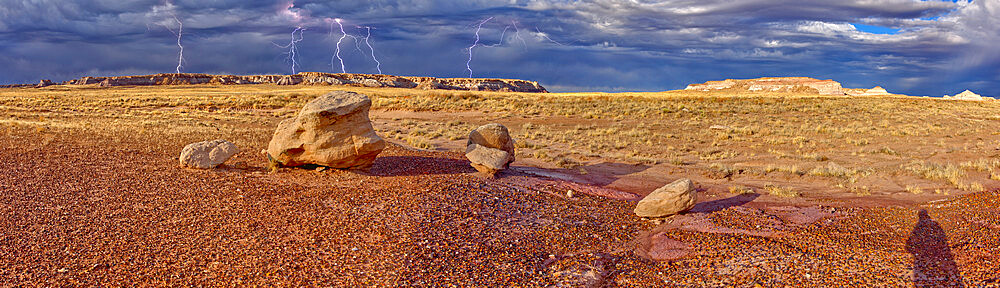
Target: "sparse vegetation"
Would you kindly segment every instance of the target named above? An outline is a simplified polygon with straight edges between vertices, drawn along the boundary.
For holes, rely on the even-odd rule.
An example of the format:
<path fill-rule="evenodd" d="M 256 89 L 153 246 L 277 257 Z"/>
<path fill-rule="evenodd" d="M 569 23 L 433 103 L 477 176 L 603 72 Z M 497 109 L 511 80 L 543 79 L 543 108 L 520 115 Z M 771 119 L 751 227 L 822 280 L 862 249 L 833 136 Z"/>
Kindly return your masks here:
<path fill-rule="evenodd" d="M 332 89 L 354 91 L 372 96 L 375 128 L 386 139 L 422 149 L 462 149 L 467 132 L 484 123 L 499 122 L 506 124 L 517 141 L 518 157 L 544 161 L 558 167 L 575 168 L 607 161 L 648 166 L 667 164 L 687 173 L 710 173 L 728 185 L 739 185 L 740 179 L 781 180 L 796 177 L 828 187 L 839 186 L 848 190 L 864 178 L 903 179 L 914 176 L 950 184 L 942 193 L 979 190 L 997 186 L 1000 181 L 1000 160 L 986 158 L 1000 142 L 1000 123 L 996 113 L 1000 102 L 947 102 L 930 99 L 881 97 L 865 98 L 816 97 L 790 93 L 721 92 L 714 94 L 674 91 L 658 93 L 584 93 L 544 94 L 351 87 L 250 85 L 230 86 L 195 85 L 173 86 L 96 88 L 54 86 L 41 89 L 0 89 L 0 126 L 10 129 L 32 129 L 35 133 L 57 134 L 68 129 L 127 137 L 162 137 L 188 139 L 195 132 L 207 132 L 257 147 L 264 146 L 275 123 L 293 115 L 304 103 Z M 874 181 L 865 181 L 871 194 L 887 192 Z"/>
<path fill-rule="evenodd" d="M 422 138 L 414 136 L 411 133 L 411 135 L 405 138 L 407 144 L 413 147 L 423 149 L 429 149 L 434 148 L 432 147 L 434 146 L 427 142 Z"/>
<path fill-rule="evenodd" d="M 739 185 L 735 185 L 737 186 L 730 186 L 729 189 L 729 193 L 732 194 L 736 194 L 740 195 L 745 194 L 751 194 L 755 193 L 754 190 L 745 186 Z"/>
<path fill-rule="evenodd" d="M 794 197 L 798 197 L 801 195 L 797 192 L 790 188 L 781 187 L 773 185 L 765 185 L 764 190 L 770 195 L 789 198 Z"/>
<path fill-rule="evenodd" d="M 943 180 L 956 187 L 959 188 L 963 187 L 962 179 L 965 175 L 965 171 L 958 166 L 951 164 L 943 164 L 929 163 L 921 161 L 914 161 L 907 165 L 904 165 L 903 168 L 923 178 L 931 180 Z"/>

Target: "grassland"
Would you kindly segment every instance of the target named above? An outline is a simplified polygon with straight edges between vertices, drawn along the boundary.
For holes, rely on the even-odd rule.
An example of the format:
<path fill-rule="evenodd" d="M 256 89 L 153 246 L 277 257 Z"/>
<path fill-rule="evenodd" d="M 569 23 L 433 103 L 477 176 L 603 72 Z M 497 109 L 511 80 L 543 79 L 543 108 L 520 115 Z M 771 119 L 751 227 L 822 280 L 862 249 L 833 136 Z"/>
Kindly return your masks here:
<path fill-rule="evenodd" d="M 107 88 L 55 86 L 39 89 L 0 89 L 0 130 L 32 129 L 40 133 L 39 146 L 67 131 L 121 137 L 164 137 L 192 142 L 203 140 L 191 135 L 211 133 L 239 144 L 246 152 L 264 149 L 276 122 L 291 116 L 311 98 L 332 90 L 351 90 L 373 97 L 372 118 L 379 133 L 387 139 L 424 150 L 461 150 L 467 130 L 492 121 L 508 125 L 518 143 L 520 164 L 562 169 L 577 175 L 616 175 L 607 185 L 614 186 L 618 178 L 662 185 L 671 177 L 689 177 L 717 191 L 757 191 L 788 197 L 834 194 L 857 196 L 929 197 L 1000 187 L 1000 161 L 996 160 L 1000 142 L 1000 103 L 944 100 L 912 97 L 886 97 L 868 98 L 762 93 L 717 93 L 677 91 L 657 93 L 561 93 L 544 94 L 450 91 L 352 87 L 252 85 L 232 86 L 186 86 L 124 87 Z M 628 164 L 636 168 L 628 173 L 601 168 L 608 162 Z M 663 177 L 662 182 L 646 180 Z"/>

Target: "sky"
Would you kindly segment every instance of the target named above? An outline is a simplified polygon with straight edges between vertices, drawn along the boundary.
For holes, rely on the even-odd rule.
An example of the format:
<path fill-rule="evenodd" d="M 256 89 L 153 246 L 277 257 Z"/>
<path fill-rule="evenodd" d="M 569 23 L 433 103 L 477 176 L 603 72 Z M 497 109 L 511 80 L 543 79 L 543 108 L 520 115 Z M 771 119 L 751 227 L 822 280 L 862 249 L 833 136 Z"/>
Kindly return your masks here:
<path fill-rule="evenodd" d="M 41 79 L 60 81 L 87 76 L 109 76 L 172 73 L 178 69 L 178 30 L 184 50 L 181 72 L 221 74 L 292 74 L 290 41 L 295 38 L 295 71 L 375 73 L 409 76 L 509 78 L 538 81 L 550 91 L 661 91 L 685 88 L 687 84 L 731 78 L 802 76 L 836 80 L 851 88 L 870 88 L 880 84 L 890 92 L 930 96 L 953 95 L 967 89 L 988 96 L 1000 96 L 1000 0 L 948 1 L 890 0 L 743 0 L 687 0 L 665 1 L 633 0 L 403 0 L 335 1 L 211 0 L 133 1 L 111 0 L 0 0 L 0 84 L 36 83 Z M 340 58 L 335 57 L 339 40 Z"/>

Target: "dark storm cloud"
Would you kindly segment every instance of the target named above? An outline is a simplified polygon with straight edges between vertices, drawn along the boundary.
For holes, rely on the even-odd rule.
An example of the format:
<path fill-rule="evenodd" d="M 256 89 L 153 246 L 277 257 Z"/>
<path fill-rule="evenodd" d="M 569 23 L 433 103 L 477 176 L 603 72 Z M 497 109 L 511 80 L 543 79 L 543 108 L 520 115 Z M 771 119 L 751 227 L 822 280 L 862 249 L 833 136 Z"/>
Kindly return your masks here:
<path fill-rule="evenodd" d="M 1000 52 L 992 46 L 1000 41 L 1000 0 L 967 2 L 902 0 L 806 1 L 753 0 L 749 1 L 531 0 L 495 1 L 422 0 L 382 1 L 128 1 L 0 0 L 0 83 L 33 82 L 45 77 L 60 80 L 87 75 L 116 75 L 173 72 L 176 61 L 176 40 L 168 29 L 177 29 L 172 16 L 184 21 L 185 72 L 250 74 L 291 72 L 282 50 L 295 26 L 306 27 L 300 47 L 301 71 L 340 71 L 339 63 L 330 63 L 339 28 L 330 36 L 332 19 L 341 17 L 348 33 L 363 37 L 366 27 L 374 27 L 372 39 L 384 72 L 391 74 L 467 77 L 466 63 L 477 22 L 494 16 L 481 30 L 482 42 L 496 47 L 476 47 L 472 64 L 476 77 L 499 77 L 537 80 L 554 90 L 592 90 L 607 91 L 679 89 L 688 83 L 729 78 L 772 76 L 807 76 L 837 80 L 854 87 L 884 86 L 891 91 L 923 95 L 953 94 L 968 88 L 983 94 L 1000 96 L 997 75 L 1000 71 Z M 366 45 L 348 37 L 341 47 L 348 72 L 376 73 Z M 851 22 L 899 29 L 895 34 L 872 34 L 857 29 Z"/>

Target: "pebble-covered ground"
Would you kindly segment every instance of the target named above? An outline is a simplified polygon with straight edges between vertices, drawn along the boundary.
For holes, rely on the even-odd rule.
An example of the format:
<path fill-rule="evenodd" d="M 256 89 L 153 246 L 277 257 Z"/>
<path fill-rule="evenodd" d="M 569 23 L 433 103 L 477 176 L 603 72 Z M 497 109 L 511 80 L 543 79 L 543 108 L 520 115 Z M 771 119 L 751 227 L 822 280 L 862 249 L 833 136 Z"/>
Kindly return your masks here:
<path fill-rule="evenodd" d="M 178 168 L 176 157 L 184 143 L 141 137 L 119 139 L 69 132 L 52 137 L 49 132 L 9 128 L 0 135 L 0 287 L 43 286 L 317 286 L 600 287 L 900 287 L 1000 287 L 1000 193 L 984 192 L 919 206 L 874 208 L 755 206 L 747 195 L 733 195 L 735 200 L 703 203 L 690 213 L 656 224 L 633 216 L 633 202 L 589 195 L 599 190 L 513 171 L 498 179 L 480 178 L 459 153 L 421 152 L 390 145 L 368 173 L 285 169 L 269 175 L 255 151 L 244 151 L 220 169 L 205 171 Z M 576 186 L 572 198 L 565 193 Z"/>

